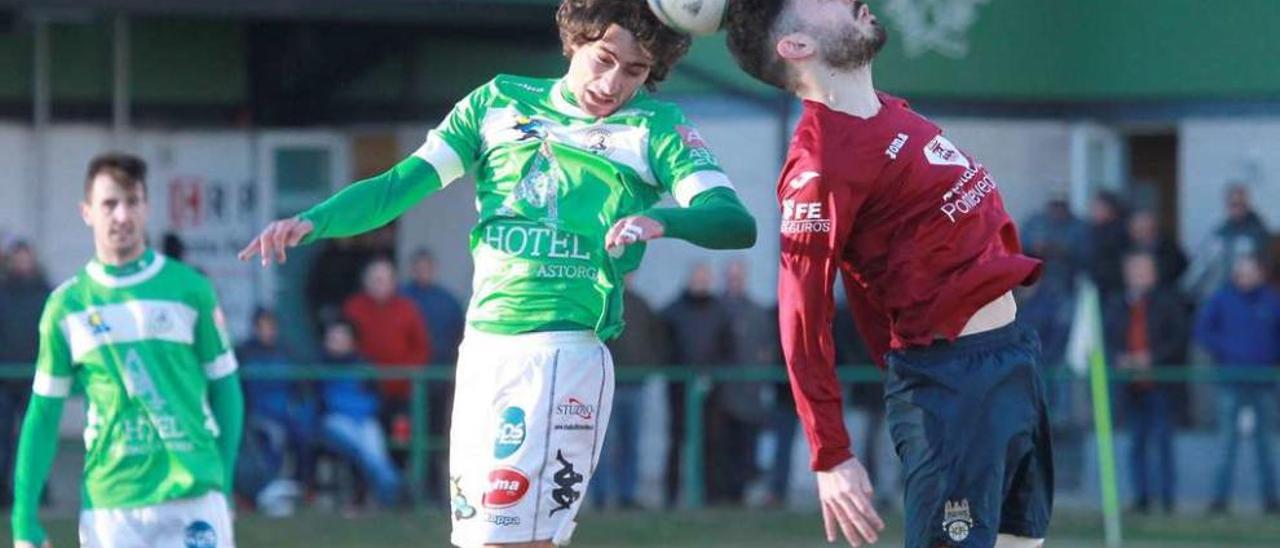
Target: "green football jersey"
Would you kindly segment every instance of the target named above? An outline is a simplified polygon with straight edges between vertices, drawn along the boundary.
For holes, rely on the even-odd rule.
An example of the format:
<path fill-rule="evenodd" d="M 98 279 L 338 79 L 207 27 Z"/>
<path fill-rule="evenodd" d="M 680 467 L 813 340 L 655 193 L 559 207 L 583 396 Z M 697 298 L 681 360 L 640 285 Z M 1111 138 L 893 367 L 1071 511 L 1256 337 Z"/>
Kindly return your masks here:
<path fill-rule="evenodd" d="M 83 506 L 87 508 L 123 508 L 145 506 L 223 489 L 224 468 L 215 439 L 220 434 L 207 400 L 208 382 L 234 373 L 237 368 L 211 282 L 191 268 L 147 249 L 141 258 L 127 266 L 115 267 L 92 261 L 50 295 L 39 325 L 40 346 L 33 392 L 46 397 L 67 397 L 74 382 L 83 387 L 87 399 L 86 452 L 84 468 Z"/>
<path fill-rule="evenodd" d="M 566 329 L 594 329 L 604 339 L 621 332 L 622 277 L 638 266 L 644 251 L 644 244 L 626 246 L 622 252 L 605 250 L 605 236 L 614 223 L 627 216 L 644 212 L 669 194 L 683 207 L 704 190 L 733 187 L 699 133 L 674 104 L 657 100 L 642 92 L 609 117 L 597 118 L 579 109 L 561 80 L 501 75 L 462 99 L 413 155 L 433 167 L 441 187 L 473 171 L 476 183 L 478 221 L 469 238 L 475 268 L 468 324 L 484 331 L 503 334 Z M 327 220 L 340 215 L 322 204 L 301 216 L 316 223 L 315 239 L 341 231 Z"/>

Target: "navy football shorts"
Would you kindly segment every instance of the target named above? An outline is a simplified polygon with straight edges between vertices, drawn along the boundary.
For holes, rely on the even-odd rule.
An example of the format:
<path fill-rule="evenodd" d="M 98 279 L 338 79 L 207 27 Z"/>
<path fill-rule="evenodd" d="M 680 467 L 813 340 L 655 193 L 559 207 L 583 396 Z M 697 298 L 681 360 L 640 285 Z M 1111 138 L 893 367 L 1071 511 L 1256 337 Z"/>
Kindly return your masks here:
<path fill-rule="evenodd" d="M 905 476 L 905 546 L 912 548 L 959 547 L 992 547 L 999 533 L 1032 538 L 1045 537 L 1053 502 L 1053 468 L 1045 389 L 1040 372 L 1040 343 L 1034 330 L 1017 322 L 998 329 L 964 337 L 951 344 L 942 340 L 928 347 L 889 352 L 886 390 L 887 422 Z"/>

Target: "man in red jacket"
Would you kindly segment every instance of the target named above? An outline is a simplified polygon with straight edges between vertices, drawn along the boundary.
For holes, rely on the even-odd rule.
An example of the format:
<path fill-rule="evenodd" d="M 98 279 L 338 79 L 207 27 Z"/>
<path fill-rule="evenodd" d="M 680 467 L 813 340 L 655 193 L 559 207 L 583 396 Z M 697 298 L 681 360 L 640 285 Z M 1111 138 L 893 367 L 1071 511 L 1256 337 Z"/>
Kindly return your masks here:
<path fill-rule="evenodd" d="M 852 545 L 875 542 L 883 525 L 873 507 L 869 477 L 852 452 L 842 417 L 841 391 L 833 366 L 833 285 L 839 271 L 859 329 L 878 363 L 886 368 L 886 419 L 905 472 L 906 545 L 910 547 L 963 546 L 1041 546 L 1052 506 L 1052 467 L 1043 383 L 1038 369 L 1039 343 L 1034 331 L 1018 324 L 1011 289 L 1038 277 L 1040 262 L 1022 255 L 1015 227 L 1004 209 L 996 182 L 986 168 L 952 144 L 937 126 L 909 109 L 905 101 L 874 90 L 870 62 L 886 41 L 885 32 L 864 2 L 849 0 L 738 0 L 728 16 L 729 46 L 740 66 L 757 79 L 795 93 L 805 103 L 777 188 L 782 213 L 779 288 L 779 326 L 797 408 L 809 442 L 829 541 L 839 527 Z"/>
<path fill-rule="evenodd" d="M 363 273 L 363 290 L 348 299 L 343 308 L 344 315 L 356 328 L 359 351 L 364 358 L 379 366 L 394 367 L 420 366 L 429 363 L 431 350 L 424 321 L 412 300 L 398 293 L 394 264 L 386 258 L 378 258 L 368 263 Z M 380 383 L 381 391 L 389 407 L 393 409 L 404 406 L 410 398 L 410 383 L 406 380 L 387 380 Z"/>

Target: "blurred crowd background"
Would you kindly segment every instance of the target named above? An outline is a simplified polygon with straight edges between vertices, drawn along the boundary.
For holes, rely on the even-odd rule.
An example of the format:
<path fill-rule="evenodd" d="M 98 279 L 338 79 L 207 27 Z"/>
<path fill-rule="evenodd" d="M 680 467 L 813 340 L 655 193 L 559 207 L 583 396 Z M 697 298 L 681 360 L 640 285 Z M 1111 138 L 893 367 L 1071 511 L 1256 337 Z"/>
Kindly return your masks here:
<path fill-rule="evenodd" d="M 379 232 L 300 248 L 284 266 L 264 270 L 233 255 L 268 219 L 296 213 L 351 181 L 377 173 L 412 151 L 455 101 L 499 72 L 556 77 L 564 70 L 552 17 L 556 0 L 318 0 L 307 4 L 188 0 L 149 4 L 125 0 L 0 1 L 0 99 L 0 360 L 12 367 L 0 386 L 0 481 L 9 498 L 13 445 L 31 383 L 23 377 L 36 355 L 36 325 L 46 294 L 91 257 L 90 237 L 76 216 L 84 164 L 94 153 L 113 148 L 138 152 L 151 163 L 152 242 L 167 254 L 198 267 L 215 280 L 239 346 L 249 418 L 236 489 L 243 508 L 277 516 L 309 506 L 352 512 L 411 504 L 449 505 L 445 462 L 452 388 L 445 379 L 426 383 L 426 474 L 410 474 L 416 408 L 411 381 L 326 374 L 355 367 L 430 369 L 444 379 L 454 364 L 471 287 L 466 235 L 474 216 L 470 186 L 456 183 Z M 1110 368 L 1122 378 L 1111 386 L 1123 503 L 1140 512 L 1280 512 L 1275 485 L 1280 326 L 1276 227 L 1280 227 L 1280 79 L 1267 38 L 1280 23 L 1280 5 L 1264 0 L 1219 3 L 1210 17 L 1194 0 L 1048 2 L 886 0 L 875 3 L 892 36 L 878 68 L 881 88 L 906 97 L 993 172 L 1029 253 L 1046 260 L 1041 282 L 1019 291 L 1019 318 L 1039 331 L 1052 402 L 1060 502 L 1092 509 L 1099 501 L 1094 410 L 1077 347 L 1097 319 Z M 777 339 L 774 287 L 777 255 L 774 182 L 798 109 L 795 103 L 753 83 L 733 67 L 719 37 L 700 39 L 660 93 L 683 106 L 717 154 L 760 224 L 761 244 L 746 253 L 710 254 L 679 243 L 660 242 L 628 284 L 625 334 L 609 344 L 620 372 L 614 412 L 588 505 L 598 507 L 675 507 L 688 503 L 688 482 L 697 482 L 710 505 L 811 506 L 813 487 Z M 885 505 L 897 504 L 898 473 L 884 424 L 880 386 L 873 371 L 848 384 L 848 425 Z M 871 361 L 843 308 L 834 327 L 838 364 L 866 368 Z M 51 489 L 49 504 L 75 509 L 74 482 Z M 72 456 L 79 442 L 75 413 L 68 413 L 63 454 Z M 686 375 L 699 370 L 734 370 L 741 377 L 716 383 Z M 1083 318 L 1082 291 L 1097 290 L 1099 317 Z M 702 402 L 694 434 L 687 432 L 688 401 Z M 690 438 L 705 458 L 685 463 Z M 78 478 L 69 456 L 56 477 Z"/>

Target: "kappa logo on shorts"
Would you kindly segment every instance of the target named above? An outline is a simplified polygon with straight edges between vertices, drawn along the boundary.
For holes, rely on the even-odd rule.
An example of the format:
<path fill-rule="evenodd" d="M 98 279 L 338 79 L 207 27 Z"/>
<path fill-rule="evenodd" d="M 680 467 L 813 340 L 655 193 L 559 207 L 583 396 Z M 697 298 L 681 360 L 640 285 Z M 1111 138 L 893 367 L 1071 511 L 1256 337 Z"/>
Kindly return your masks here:
<path fill-rule="evenodd" d="M 530 482 L 527 476 L 521 471 L 511 467 L 501 467 L 491 471 L 488 476 L 489 488 L 482 498 L 482 505 L 487 508 L 496 509 L 511 507 L 521 501 L 530 488 Z"/>
<path fill-rule="evenodd" d="M 558 487 L 552 491 L 552 500 L 558 505 L 550 511 L 549 516 L 553 515 L 559 511 L 569 509 L 581 496 L 581 492 L 574 487 L 583 482 L 585 476 L 576 472 L 572 463 L 563 457 L 562 450 L 557 450 L 556 458 L 562 467 L 555 473 L 553 480 Z"/>
<path fill-rule="evenodd" d="M 497 428 L 498 432 L 494 447 L 494 456 L 498 459 L 504 459 L 511 456 L 522 446 L 526 436 L 525 413 L 522 408 L 512 406 L 506 408 L 501 412 Z"/>
<path fill-rule="evenodd" d="M 517 516 L 512 516 L 490 513 L 486 513 L 484 517 L 484 521 L 500 527 L 508 527 L 520 525 L 520 518 Z"/>
<path fill-rule="evenodd" d="M 973 521 L 970 512 L 968 499 L 962 499 L 958 502 L 946 501 L 944 509 L 943 529 L 952 541 L 961 542 L 967 539 L 973 526 Z"/>
<path fill-rule="evenodd" d="M 187 526 L 184 532 L 184 542 L 185 548 L 216 548 L 217 544 L 217 537 L 215 529 L 207 522 L 202 520 L 198 520 Z"/>

